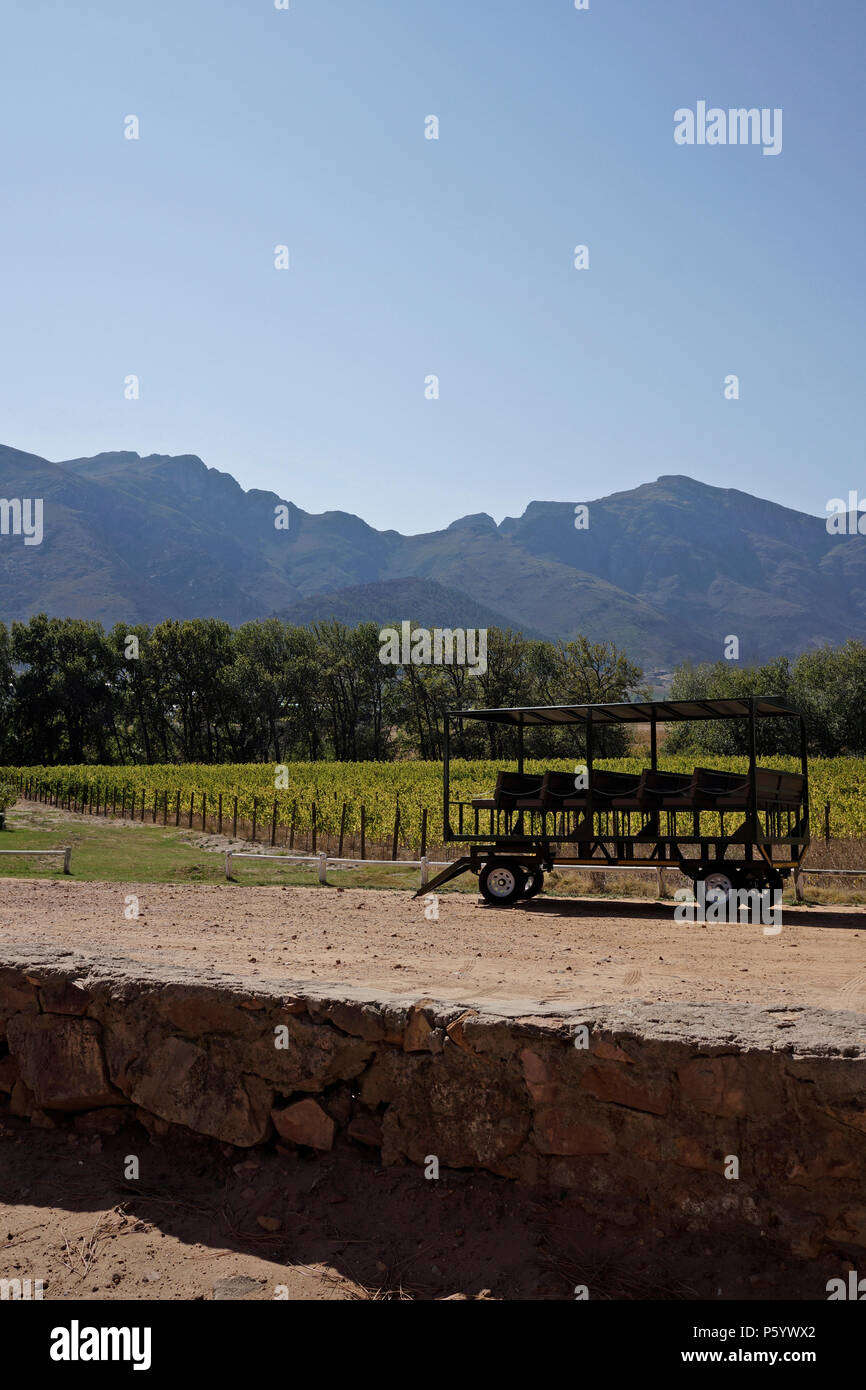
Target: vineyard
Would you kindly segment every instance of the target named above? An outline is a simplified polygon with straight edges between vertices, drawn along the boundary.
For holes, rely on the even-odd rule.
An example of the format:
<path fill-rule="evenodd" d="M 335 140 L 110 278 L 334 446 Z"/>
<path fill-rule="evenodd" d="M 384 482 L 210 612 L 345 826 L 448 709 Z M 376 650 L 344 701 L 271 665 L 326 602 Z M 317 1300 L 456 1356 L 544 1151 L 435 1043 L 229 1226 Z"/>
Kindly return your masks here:
<path fill-rule="evenodd" d="M 73 808 L 233 834 L 307 847 L 313 835 L 330 847 L 340 841 L 356 849 L 362 836 L 366 846 L 393 845 L 403 856 L 442 842 L 442 768 L 438 762 L 406 761 L 398 762 L 299 762 L 282 765 L 264 764 L 0 767 L 0 782 L 10 783 L 19 790 Z M 866 759 L 841 758 L 809 760 L 813 837 L 824 833 L 825 803 L 829 802 L 833 838 L 866 837 Z M 492 788 L 501 763 L 454 760 L 451 765 L 451 799 L 465 801 Z M 643 758 L 607 759 L 598 765 L 639 774 Z M 569 760 L 526 762 L 526 771 L 574 770 Z M 694 764 L 692 755 L 663 758 L 666 769 L 689 771 Z M 746 759 L 713 757 L 713 766 L 745 772 Z M 796 759 L 775 757 L 772 765 L 794 771 L 800 766 Z"/>

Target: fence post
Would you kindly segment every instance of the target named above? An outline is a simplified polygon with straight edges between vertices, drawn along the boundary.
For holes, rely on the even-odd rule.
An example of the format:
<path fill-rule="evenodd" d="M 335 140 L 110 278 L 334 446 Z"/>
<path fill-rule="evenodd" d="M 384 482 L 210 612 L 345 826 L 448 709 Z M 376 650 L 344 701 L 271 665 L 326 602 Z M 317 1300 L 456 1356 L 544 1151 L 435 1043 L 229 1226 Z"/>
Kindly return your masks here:
<path fill-rule="evenodd" d="M 233 838 L 237 838 L 238 799 L 237 795 L 235 795 L 233 805 Z"/>
<path fill-rule="evenodd" d="M 230 880 L 232 876 L 232 852 L 230 849 L 225 851 L 225 876 L 227 880 Z"/>
<path fill-rule="evenodd" d="M 292 808 L 289 846 L 290 850 L 294 848 L 297 805 L 297 800 L 294 800 Z"/>
<path fill-rule="evenodd" d="M 168 790 L 165 789 L 163 797 L 163 827 L 167 826 L 168 806 Z"/>
<path fill-rule="evenodd" d="M 67 875 L 71 873 L 70 860 L 71 862 L 71 845 L 64 848 L 64 859 L 63 872 Z"/>
<path fill-rule="evenodd" d="M 318 879 L 321 884 L 326 884 L 327 882 L 326 876 L 327 858 L 324 852 L 318 855 Z"/>
<path fill-rule="evenodd" d="M 360 857 L 363 861 L 366 856 L 366 807 L 362 803 L 360 815 Z"/>
<path fill-rule="evenodd" d="M 421 826 L 421 841 L 419 858 L 424 861 L 427 851 L 427 827 L 428 813 L 426 808 L 422 809 Z"/>
<path fill-rule="evenodd" d="M 426 856 L 422 855 L 420 859 L 420 887 L 423 888 L 427 886 L 428 878 L 428 860 Z"/>
<path fill-rule="evenodd" d="M 255 843 L 256 835 L 257 809 L 258 799 L 254 797 L 253 802 L 252 827 L 251 828 L 251 841 Z"/>
<path fill-rule="evenodd" d="M 345 800 L 342 805 L 338 850 L 338 857 L 343 858 L 344 837 L 346 818 L 347 808 Z"/>
<path fill-rule="evenodd" d="M 158 791 L 155 789 L 154 796 L 154 800 L 152 814 L 152 823 L 155 824 L 157 819 L 158 803 Z"/>
<path fill-rule="evenodd" d="M 825 805 L 824 819 L 825 829 L 825 842 L 830 843 L 830 802 L 828 799 Z"/>
<path fill-rule="evenodd" d="M 131 800 L 130 819 L 134 821 L 135 815 L 135 806 L 136 792 L 134 787 L 132 790 Z"/>
<path fill-rule="evenodd" d="M 312 851 L 315 855 L 317 847 L 317 807 L 314 801 L 311 806 L 312 847 Z"/>
<path fill-rule="evenodd" d="M 176 826 L 179 826 L 180 809 L 180 789 L 178 789 L 176 795 L 176 802 L 175 811 L 176 817 L 175 822 Z"/>
<path fill-rule="evenodd" d="M 272 814 L 272 818 L 270 840 L 270 846 L 274 848 L 276 840 L 276 831 L 278 808 L 277 798 L 274 798 Z"/>
<path fill-rule="evenodd" d="M 222 834 L 222 826 L 223 812 L 222 807 L 223 799 L 223 795 L 220 791 L 218 798 L 218 833 Z"/>
<path fill-rule="evenodd" d="M 398 839 L 400 820 L 400 811 L 399 796 L 398 794 L 396 805 L 394 826 L 392 848 L 392 860 L 397 860 Z"/>
<path fill-rule="evenodd" d="M 206 792 L 202 792 L 202 828 L 203 832 L 206 831 Z"/>
<path fill-rule="evenodd" d="M 192 828 L 193 823 L 194 807 L 194 792 L 191 793 L 189 816 L 189 828 Z"/>
<path fill-rule="evenodd" d="M 803 884 L 801 874 L 795 870 L 793 874 L 793 879 L 796 897 L 798 901 L 803 901 Z"/>

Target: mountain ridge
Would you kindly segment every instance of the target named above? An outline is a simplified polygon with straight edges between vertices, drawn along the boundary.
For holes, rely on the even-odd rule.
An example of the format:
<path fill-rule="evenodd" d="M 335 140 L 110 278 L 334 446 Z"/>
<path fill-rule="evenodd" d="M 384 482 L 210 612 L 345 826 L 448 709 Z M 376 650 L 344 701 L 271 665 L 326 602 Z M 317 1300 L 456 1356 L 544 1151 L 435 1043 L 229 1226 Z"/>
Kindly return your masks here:
<path fill-rule="evenodd" d="M 273 614 L 310 614 L 309 621 L 345 613 L 391 622 L 413 601 L 433 626 L 467 626 L 508 625 L 534 636 L 567 639 L 578 634 L 615 641 L 656 680 L 683 659 L 721 658 L 726 637 L 739 636 L 741 660 L 749 662 L 855 636 L 866 640 L 866 537 L 828 535 L 823 519 L 744 492 L 673 474 L 589 501 L 589 527 L 575 529 L 573 502 L 530 500 L 521 516 L 496 521 L 484 512 L 456 518 L 444 529 L 408 536 L 391 529 L 379 531 L 348 511 L 307 512 L 272 491 L 243 489 L 231 474 L 207 466 L 199 457 L 112 451 L 58 462 L 0 445 L 0 498 L 43 496 L 45 537 L 40 547 L 24 547 L 20 537 L 0 534 L 0 619 L 7 622 L 41 611 L 113 622 L 156 622 L 167 617 L 220 616 L 233 624 Z M 288 531 L 274 528 L 275 507 L 288 507 Z M 442 622 L 432 623 L 442 602 Z"/>

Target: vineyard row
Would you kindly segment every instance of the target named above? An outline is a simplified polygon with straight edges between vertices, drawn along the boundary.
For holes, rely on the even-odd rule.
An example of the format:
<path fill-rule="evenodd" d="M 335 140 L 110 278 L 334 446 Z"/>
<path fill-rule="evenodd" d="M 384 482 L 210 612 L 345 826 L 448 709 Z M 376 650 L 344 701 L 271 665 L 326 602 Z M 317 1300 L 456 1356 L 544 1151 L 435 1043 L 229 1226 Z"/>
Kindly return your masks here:
<path fill-rule="evenodd" d="M 352 842 L 354 852 L 387 846 L 395 857 L 402 851 L 413 855 L 441 845 L 443 833 L 441 763 L 413 761 L 396 763 L 327 763 L 187 765 L 83 766 L 0 768 L 0 782 L 10 782 L 19 792 L 75 810 L 147 819 L 154 823 L 209 830 L 306 850 L 316 844 L 329 849 Z M 839 758 L 809 760 L 813 837 L 825 835 L 828 819 L 834 836 L 844 838 L 866 837 L 866 759 Z M 451 767 L 451 798 L 464 801 L 490 791 L 500 765 L 492 761 L 454 761 Z M 604 765 L 617 770 L 640 772 L 642 758 L 608 759 Z M 575 766 L 568 759 L 543 763 L 527 762 L 527 771 L 543 771 L 547 765 L 566 772 Z M 690 770 L 694 758 L 681 754 L 663 761 L 672 770 Z M 715 757 L 712 762 L 720 768 L 745 771 L 745 759 Z M 798 768 L 795 759 L 773 758 L 774 765 L 791 770 Z"/>

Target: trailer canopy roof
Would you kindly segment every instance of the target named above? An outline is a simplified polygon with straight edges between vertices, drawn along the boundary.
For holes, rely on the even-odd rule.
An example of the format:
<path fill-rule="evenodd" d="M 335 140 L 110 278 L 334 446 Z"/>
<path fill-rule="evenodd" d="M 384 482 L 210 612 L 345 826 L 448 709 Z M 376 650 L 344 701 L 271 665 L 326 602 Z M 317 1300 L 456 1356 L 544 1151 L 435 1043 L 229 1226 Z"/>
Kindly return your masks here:
<path fill-rule="evenodd" d="M 748 718 L 753 705 L 756 716 L 778 716 L 799 717 L 799 712 L 779 696 L 747 698 L 637 702 L 500 709 L 471 709 L 450 712 L 452 718 L 483 720 L 492 723 L 520 726 L 564 726 L 585 724 L 591 715 L 593 724 L 647 723 L 655 720 L 669 722 L 696 720 Z"/>

